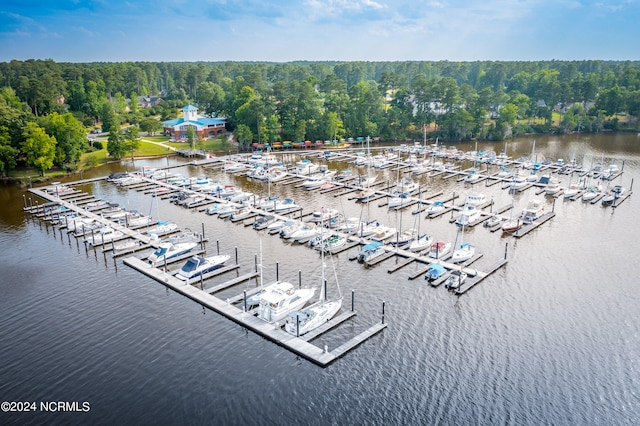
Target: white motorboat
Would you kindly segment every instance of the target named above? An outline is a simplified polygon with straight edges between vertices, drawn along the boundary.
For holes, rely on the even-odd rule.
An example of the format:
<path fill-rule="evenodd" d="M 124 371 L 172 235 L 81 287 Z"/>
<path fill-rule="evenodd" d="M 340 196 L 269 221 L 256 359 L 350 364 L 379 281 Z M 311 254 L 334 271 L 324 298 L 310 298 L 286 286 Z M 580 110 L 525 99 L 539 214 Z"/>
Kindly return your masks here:
<path fill-rule="evenodd" d="M 474 206 L 476 205 L 466 204 L 460 214 L 456 220 L 456 224 L 462 226 L 467 226 L 475 222 L 480 219 L 481 215 L 481 211 Z"/>
<path fill-rule="evenodd" d="M 313 212 L 312 217 L 310 221 L 317 223 L 321 223 L 329 221 L 332 219 L 340 217 L 340 212 L 336 209 L 324 209 L 324 208 L 319 211 Z"/>
<path fill-rule="evenodd" d="M 246 164 L 236 161 L 230 160 L 226 160 L 222 168 L 222 170 L 228 173 L 235 173 L 239 172 L 246 171 L 247 167 Z"/>
<path fill-rule="evenodd" d="M 557 179 L 551 177 L 545 187 L 545 194 L 550 195 L 554 195 L 559 192 L 561 188 L 560 183 Z"/>
<path fill-rule="evenodd" d="M 359 202 L 363 203 L 368 201 L 375 197 L 377 194 L 374 188 L 366 188 L 356 193 L 356 201 Z"/>
<path fill-rule="evenodd" d="M 153 265 L 159 264 L 165 261 L 171 261 L 171 260 L 188 253 L 197 246 L 198 242 L 186 242 L 174 244 L 170 242 L 165 242 L 160 244 L 156 250 L 152 254 L 148 256 L 147 260 Z"/>
<path fill-rule="evenodd" d="M 178 229 L 177 223 L 170 221 L 160 221 L 154 226 L 145 230 L 144 232 L 150 235 L 163 235 L 174 231 Z"/>
<path fill-rule="evenodd" d="M 395 235 L 397 231 L 396 228 L 389 227 L 381 225 L 376 228 L 374 232 L 371 236 L 371 239 L 375 241 L 383 241 L 388 239 Z"/>
<path fill-rule="evenodd" d="M 175 276 L 177 278 L 188 283 L 222 267 L 224 264 L 230 257 L 229 255 L 218 255 L 209 257 L 194 256 L 187 260 L 187 261 L 177 272 Z"/>
<path fill-rule="evenodd" d="M 480 180 L 481 176 L 476 169 L 471 169 L 464 178 L 464 183 L 472 184 L 475 183 Z"/>
<path fill-rule="evenodd" d="M 438 241 L 431 245 L 430 249 L 427 255 L 432 258 L 439 259 L 447 255 L 451 251 L 452 245 L 450 242 Z"/>
<path fill-rule="evenodd" d="M 355 233 L 359 237 L 367 237 L 373 235 L 376 231 L 381 225 L 377 220 L 373 220 L 366 222 L 361 222 L 361 223 Z"/>
<path fill-rule="evenodd" d="M 279 236 L 284 239 L 290 239 L 294 232 L 296 232 L 303 224 L 304 223 L 299 220 L 294 220 L 296 221 L 291 221 L 286 223 L 280 231 Z"/>
<path fill-rule="evenodd" d="M 310 175 L 317 172 L 320 167 L 318 163 L 314 163 L 307 159 L 304 159 L 297 162 L 296 165 L 295 174 L 300 175 Z"/>
<path fill-rule="evenodd" d="M 317 245 L 316 248 L 321 249 L 328 252 L 338 249 L 344 246 L 348 241 L 346 237 L 338 234 L 331 234 L 328 238 L 321 243 L 321 245 Z"/>
<path fill-rule="evenodd" d="M 488 219 L 483 222 L 483 226 L 486 227 L 491 228 L 501 223 L 503 219 L 499 216 L 495 215 L 494 216 L 490 216 Z"/>
<path fill-rule="evenodd" d="M 231 217 L 233 214 L 239 210 L 238 206 L 234 204 L 226 204 L 224 205 L 218 209 L 218 213 L 217 213 L 219 218 L 224 219 Z"/>
<path fill-rule="evenodd" d="M 248 218 L 250 216 L 255 212 L 249 207 L 245 206 L 246 207 L 241 207 L 232 213 L 230 217 L 232 221 L 237 221 Z"/>
<path fill-rule="evenodd" d="M 525 223 L 530 223 L 536 221 L 544 212 L 544 205 L 542 201 L 538 199 L 531 199 L 528 203 L 526 208 L 522 212 L 520 219 Z"/>
<path fill-rule="evenodd" d="M 589 186 L 585 191 L 582 196 L 582 200 L 585 201 L 590 201 L 596 198 L 602 191 L 602 186 L 598 184 L 598 185 Z"/>
<path fill-rule="evenodd" d="M 451 259 L 451 263 L 458 263 L 466 261 L 472 258 L 475 253 L 475 247 L 467 243 L 462 243 L 458 249 L 454 250 Z"/>
<path fill-rule="evenodd" d="M 465 203 L 466 205 L 470 205 L 478 207 L 486 202 L 486 195 L 482 193 L 475 192 L 471 192 L 467 195 Z"/>
<path fill-rule="evenodd" d="M 441 212 L 445 210 L 446 210 L 446 208 L 445 204 L 441 201 L 435 201 L 426 209 L 426 213 L 429 215 L 433 215 Z"/>
<path fill-rule="evenodd" d="M 292 233 L 289 239 L 293 241 L 293 242 L 297 242 L 302 244 L 307 242 L 318 235 L 319 235 L 320 231 L 314 224 L 304 224 L 293 233 Z"/>
<path fill-rule="evenodd" d="M 412 199 L 408 193 L 401 193 L 394 197 L 390 197 L 388 203 L 388 208 L 395 208 L 397 209 L 402 207 L 408 204 L 412 201 Z"/>
<path fill-rule="evenodd" d="M 267 172 L 267 180 L 271 182 L 275 182 L 283 180 L 288 177 L 288 173 L 286 169 L 282 166 L 272 166 Z"/>
<path fill-rule="evenodd" d="M 419 185 L 409 176 L 404 176 L 401 180 L 397 182 L 395 188 L 392 192 L 392 194 L 411 194 L 419 189 Z"/>
<path fill-rule="evenodd" d="M 339 230 L 346 233 L 351 234 L 355 233 L 359 229 L 361 222 L 359 218 L 355 217 L 348 217 L 339 228 Z"/>
<path fill-rule="evenodd" d="M 279 287 L 270 289 L 261 294 L 258 308 L 258 317 L 266 322 L 273 323 L 282 320 L 291 312 L 301 309 L 313 296 L 315 292 L 315 288 L 307 289 L 297 289 L 292 292 L 288 291 L 284 291 Z"/>
<path fill-rule="evenodd" d="M 105 227 L 100 228 L 99 232 L 86 239 L 89 243 L 98 245 L 103 243 L 110 242 L 116 239 L 120 238 L 124 236 L 123 232 L 114 229 L 108 226 L 103 226 Z"/>
<path fill-rule="evenodd" d="M 612 189 L 607 192 L 601 201 L 602 205 L 608 206 L 614 204 L 614 202 L 622 196 L 626 190 L 625 188 L 620 185 L 615 185 Z"/>
<path fill-rule="evenodd" d="M 296 202 L 293 198 L 288 197 L 284 199 L 276 201 L 274 205 L 274 209 L 273 209 L 275 213 L 285 213 L 299 208 L 299 207 Z"/>
<path fill-rule="evenodd" d="M 517 175 L 515 175 L 509 187 L 510 191 L 518 191 L 522 189 L 528 185 L 529 183 L 525 177 Z"/>
<path fill-rule="evenodd" d="M 447 273 L 447 269 L 438 263 L 433 263 L 429 268 L 425 274 L 425 279 L 426 279 L 430 281 L 434 281 L 442 277 Z"/>
<path fill-rule="evenodd" d="M 357 258 L 358 262 L 362 263 L 369 262 L 374 259 L 384 254 L 385 250 L 382 243 L 378 241 L 374 241 L 362 247 L 361 251 L 359 253 Z"/>
<path fill-rule="evenodd" d="M 445 287 L 449 289 L 457 289 L 463 284 L 467 277 L 467 275 L 464 271 L 460 270 L 453 270 L 447 279 Z"/>
<path fill-rule="evenodd" d="M 227 204 L 221 203 L 214 203 L 214 204 L 210 206 L 205 209 L 205 213 L 209 215 L 214 215 L 218 214 L 222 207 L 226 205 Z"/>

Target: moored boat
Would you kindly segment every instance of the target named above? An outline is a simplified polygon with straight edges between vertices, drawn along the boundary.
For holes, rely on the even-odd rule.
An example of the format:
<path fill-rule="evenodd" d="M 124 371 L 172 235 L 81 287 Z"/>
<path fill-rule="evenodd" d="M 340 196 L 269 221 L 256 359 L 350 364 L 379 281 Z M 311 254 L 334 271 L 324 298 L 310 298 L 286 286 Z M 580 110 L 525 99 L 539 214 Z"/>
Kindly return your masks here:
<path fill-rule="evenodd" d="M 217 269 L 221 268 L 230 257 L 229 255 L 217 255 L 209 257 L 193 256 L 178 270 L 175 276 L 177 278 L 188 283 L 193 280 L 197 279 L 208 273 L 212 272 Z"/>

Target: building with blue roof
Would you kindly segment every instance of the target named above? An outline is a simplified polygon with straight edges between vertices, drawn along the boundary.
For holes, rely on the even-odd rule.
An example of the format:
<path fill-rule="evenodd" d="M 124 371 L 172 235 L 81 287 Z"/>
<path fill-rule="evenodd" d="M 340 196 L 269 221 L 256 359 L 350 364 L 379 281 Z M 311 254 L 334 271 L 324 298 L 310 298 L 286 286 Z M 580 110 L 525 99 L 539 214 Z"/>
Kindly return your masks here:
<path fill-rule="evenodd" d="M 193 127 L 199 139 L 205 139 L 210 137 L 214 137 L 226 131 L 225 125 L 227 121 L 225 117 L 219 117 L 211 118 L 198 115 L 198 108 L 192 105 L 188 105 L 182 108 L 183 116 L 176 119 L 163 122 L 163 133 L 175 140 L 185 140 L 187 137 L 187 131 L 189 127 Z"/>

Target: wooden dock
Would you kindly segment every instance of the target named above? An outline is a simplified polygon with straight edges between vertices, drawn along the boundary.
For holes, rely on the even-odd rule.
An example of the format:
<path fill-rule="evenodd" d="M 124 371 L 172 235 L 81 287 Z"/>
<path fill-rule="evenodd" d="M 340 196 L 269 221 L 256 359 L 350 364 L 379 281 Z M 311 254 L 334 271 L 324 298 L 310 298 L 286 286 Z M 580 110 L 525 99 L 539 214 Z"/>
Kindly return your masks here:
<path fill-rule="evenodd" d="M 123 260 L 125 264 L 209 309 L 220 314 L 255 333 L 322 367 L 327 366 L 388 326 L 382 322 L 374 325 L 338 347 L 331 351 L 320 348 L 308 342 L 314 336 L 310 334 L 309 338 L 299 338 L 292 335 L 283 330 L 280 325 L 265 322 L 258 318 L 192 285 L 188 285 L 156 268 L 152 267 L 136 257 L 128 257 Z"/>
<path fill-rule="evenodd" d="M 535 221 L 531 223 L 522 226 L 520 229 L 513 233 L 513 237 L 520 238 L 538 227 L 544 223 L 555 217 L 555 212 L 551 212 L 543 215 Z"/>

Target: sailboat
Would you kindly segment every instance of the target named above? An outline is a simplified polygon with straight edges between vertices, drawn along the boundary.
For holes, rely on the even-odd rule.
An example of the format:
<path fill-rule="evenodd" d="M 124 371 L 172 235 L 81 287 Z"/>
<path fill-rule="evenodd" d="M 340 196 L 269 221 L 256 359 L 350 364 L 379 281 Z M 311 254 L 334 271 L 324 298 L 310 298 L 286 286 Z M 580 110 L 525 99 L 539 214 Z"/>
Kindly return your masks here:
<path fill-rule="evenodd" d="M 460 232 L 461 238 L 461 243 L 458 249 L 454 250 L 451 259 L 451 263 L 458 263 L 466 261 L 472 258 L 475 253 L 475 247 L 467 243 L 462 242 L 464 233 L 464 225 L 463 225 Z"/>
<path fill-rule="evenodd" d="M 327 282 L 325 278 L 325 251 L 323 246 L 321 253 L 321 290 L 319 300 L 315 303 L 302 310 L 297 310 L 289 313 L 286 319 L 285 326 L 285 330 L 291 334 L 298 336 L 305 334 L 325 323 L 335 316 L 340 309 L 343 301 L 334 267 L 334 273 L 338 290 L 338 298 L 331 300 L 327 300 L 326 291 Z"/>
<path fill-rule="evenodd" d="M 433 242 L 433 238 L 426 233 L 421 235 L 420 233 L 421 217 L 421 204 L 422 198 L 420 192 L 419 196 L 418 207 L 415 222 L 417 222 L 417 231 L 416 238 L 409 243 L 408 250 L 412 252 L 419 252 L 425 250 L 429 248 Z"/>

